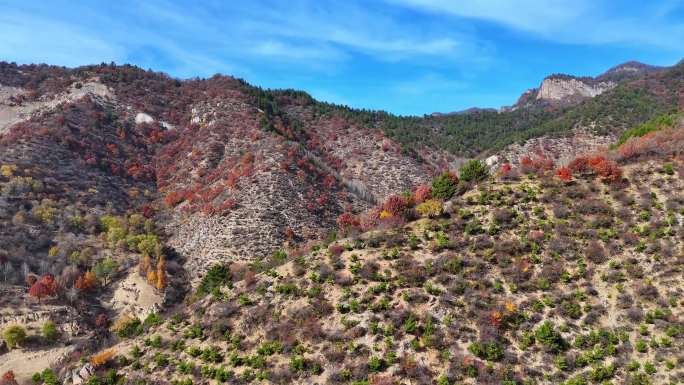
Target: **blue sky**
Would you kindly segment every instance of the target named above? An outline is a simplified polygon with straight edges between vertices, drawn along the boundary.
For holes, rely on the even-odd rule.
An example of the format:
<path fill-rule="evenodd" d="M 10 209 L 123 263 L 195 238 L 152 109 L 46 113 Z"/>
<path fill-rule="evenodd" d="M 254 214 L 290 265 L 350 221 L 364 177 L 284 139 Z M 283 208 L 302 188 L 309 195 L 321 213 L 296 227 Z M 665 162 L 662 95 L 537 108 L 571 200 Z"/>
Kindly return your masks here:
<path fill-rule="evenodd" d="M 596 75 L 619 63 L 632 60 L 661 65 L 672 65 L 684 57 L 684 1 L 534 0 L 365 0 L 329 1 L 325 0 L 129 1 L 52 1 L 0 0 L 0 60 L 28 63 L 41 62 L 69 66 L 106 62 L 131 63 L 182 78 L 211 76 L 216 73 L 230 74 L 266 88 L 295 88 L 307 91 L 318 99 L 362 108 L 381 109 L 403 115 L 455 111 L 473 106 L 494 107 L 512 104 L 525 89 L 536 86 L 547 74 L 560 72 L 581 75 Z"/>

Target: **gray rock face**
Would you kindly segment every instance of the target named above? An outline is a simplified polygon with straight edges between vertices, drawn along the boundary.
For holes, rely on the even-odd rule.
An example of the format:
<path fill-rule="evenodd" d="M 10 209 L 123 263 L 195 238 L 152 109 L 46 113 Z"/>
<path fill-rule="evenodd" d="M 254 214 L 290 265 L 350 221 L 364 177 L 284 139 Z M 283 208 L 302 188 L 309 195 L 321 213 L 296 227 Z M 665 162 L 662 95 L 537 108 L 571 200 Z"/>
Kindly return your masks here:
<path fill-rule="evenodd" d="M 574 78 L 547 78 L 542 83 L 536 97 L 537 100 L 544 100 L 557 101 L 569 98 L 591 98 L 601 94 L 615 87 L 616 83 L 612 82 L 599 82 L 594 84 L 590 84 Z"/>
<path fill-rule="evenodd" d="M 79 369 L 75 369 L 72 373 L 71 378 L 71 382 L 75 385 L 79 385 L 84 383 L 95 373 L 95 369 L 90 363 L 86 363 L 84 366 Z"/>

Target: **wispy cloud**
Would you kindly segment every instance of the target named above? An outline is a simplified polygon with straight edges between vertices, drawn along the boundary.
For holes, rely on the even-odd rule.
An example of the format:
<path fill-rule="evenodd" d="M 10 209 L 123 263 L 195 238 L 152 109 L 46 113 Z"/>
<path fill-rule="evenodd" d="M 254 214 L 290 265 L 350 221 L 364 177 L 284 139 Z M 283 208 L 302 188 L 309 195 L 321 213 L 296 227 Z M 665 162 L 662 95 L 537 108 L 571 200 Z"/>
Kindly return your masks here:
<path fill-rule="evenodd" d="M 356 106 L 388 109 L 398 112 L 430 112 L 443 107 L 452 110 L 494 100 L 515 100 L 520 90 L 533 86 L 548 72 L 557 72 L 559 64 L 565 72 L 577 67 L 587 70 L 585 57 L 575 58 L 569 53 L 602 55 L 605 47 L 625 50 L 625 56 L 646 50 L 667 52 L 660 64 L 684 53 L 684 13 L 681 0 L 650 2 L 631 0 L 618 3 L 607 0 L 290 0 L 219 1 L 161 0 L 101 2 L 54 0 L 47 2 L 4 0 L 0 14 L 0 60 L 47 63 L 71 66 L 103 62 L 128 62 L 181 77 L 209 76 L 219 72 L 242 77 L 261 86 L 303 88 L 325 99 L 338 102 L 353 101 Z M 506 85 L 513 78 L 525 84 Z M 533 64 L 545 69 L 528 69 Z M 511 77 L 511 70 L 522 75 Z M 601 52 L 586 47 L 601 47 Z"/>
<path fill-rule="evenodd" d="M 472 57 L 482 58 L 487 54 L 484 43 L 459 28 L 426 32 L 424 26 L 401 19 L 400 15 L 388 13 L 385 8 L 370 7 L 360 2 L 321 2 L 310 0 L 296 0 L 292 2 L 262 1 L 223 3 L 170 2 L 162 0 L 150 0 L 143 2 L 125 1 L 94 7 L 92 3 L 65 3 L 53 2 L 30 6 L 12 1 L 0 18 L 3 22 L 0 28 L 3 54 L 34 60 L 37 53 L 59 58 L 60 63 L 71 65 L 99 58 L 122 60 L 132 51 L 140 51 L 140 46 L 153 46 L 176 59 L 176 67 L 183 69 L 194 63 L 205 63 L 212 68 L 219 61 L 236 65 L 246 59 L 263 57 L 267 60 L 298 60 L 302 66 L 322 68 L 321 64 L 339 63 L 348 60 L 355 54 L 362 54 L 380 61 L 398 61 L 438 55 L 445 60 L 467 60 Z M 33 52 L 18 56 L 16 48 L 41 46 Z"/>
<path fill-rule="evenodd" d="M 459 1 L 440 0 L 385 0 L 390 4 L 429 12 L 497 23 L 519 31 L 532 34 L 538 38 L 565 43 L 582 44 L 647 44 L 655 47 L 682 50 L 681 42 L 684 37 L 684 21 L 681 1 L 673 0 L 658 2 L 639 2 L 633 1 L 617 2 L 606 0 L 466 0 Z"/>

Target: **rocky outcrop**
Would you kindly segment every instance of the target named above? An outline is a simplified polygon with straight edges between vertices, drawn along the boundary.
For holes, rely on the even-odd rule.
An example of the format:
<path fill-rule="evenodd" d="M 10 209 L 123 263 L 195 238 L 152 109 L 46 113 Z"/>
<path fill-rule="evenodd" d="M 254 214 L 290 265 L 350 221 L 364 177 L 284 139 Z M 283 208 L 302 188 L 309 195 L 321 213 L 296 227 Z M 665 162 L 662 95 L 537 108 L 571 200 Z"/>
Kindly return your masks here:
<path fill-rule="evenodd" d="M 585 82 L 576 78 L 549 77 L 543 81 L 536 96 L 536 100 L 561 101 L 568 99 L 573 99 L 592 98 L 615 87 L 616 83 L 612 82 Z"/>
<path fill-rule="evenodd" d="M 543 157 L 553 160 L 556 164 L 565 165 L 577 156 L 585 154 L 593 153 L 602 148 L 606 148 L 615 142 L 615 136 L 599 136 L 586 129 L 576 129 L 572 134 L 565 137 L 549 137 L 547 136 L 531 139 L 521 144 L 514 144 L 509 146 L 498 154 L 487 158 L 486 162 L 491 168 L 497 169 L 504 163 L 518 164 L 521 159 L 526 156 L 531 157 Z"/>
<path fill-rule="evenodd" d="M 108 100 L 114 98 L 114 96 L 109 88 L 95 79 L 90 79 L 92 80 L 84 83 L 76 83 L 63 92 L 53 96 L 45 96 L 33 101 L 24 101 L 24 97 L 29 92 L 20 88 L 4 86 L 0 85 L 0 135 L 14 124 L 30 119 L 32 115 L 52 110 L 60 105 L 78 100 L 88 95 L 90 95 L 96 98 Z"/>

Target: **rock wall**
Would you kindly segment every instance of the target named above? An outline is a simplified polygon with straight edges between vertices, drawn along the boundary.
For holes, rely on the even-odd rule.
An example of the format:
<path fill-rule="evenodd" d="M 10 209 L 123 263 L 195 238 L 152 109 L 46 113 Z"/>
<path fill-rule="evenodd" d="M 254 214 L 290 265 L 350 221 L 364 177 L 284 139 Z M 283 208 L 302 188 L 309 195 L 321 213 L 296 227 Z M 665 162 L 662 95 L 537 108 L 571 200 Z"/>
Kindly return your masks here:
<path fill-rule="evenodd" d="M 541 100 L 558 101 L 569 98 L 590 98 L 598 95 L 615 87 L 615 82 L 601 82 L 594 84 L 590 84 L 574 78 L 547 78 L 542 83 L 537 94 L 536 99 Z"/>

